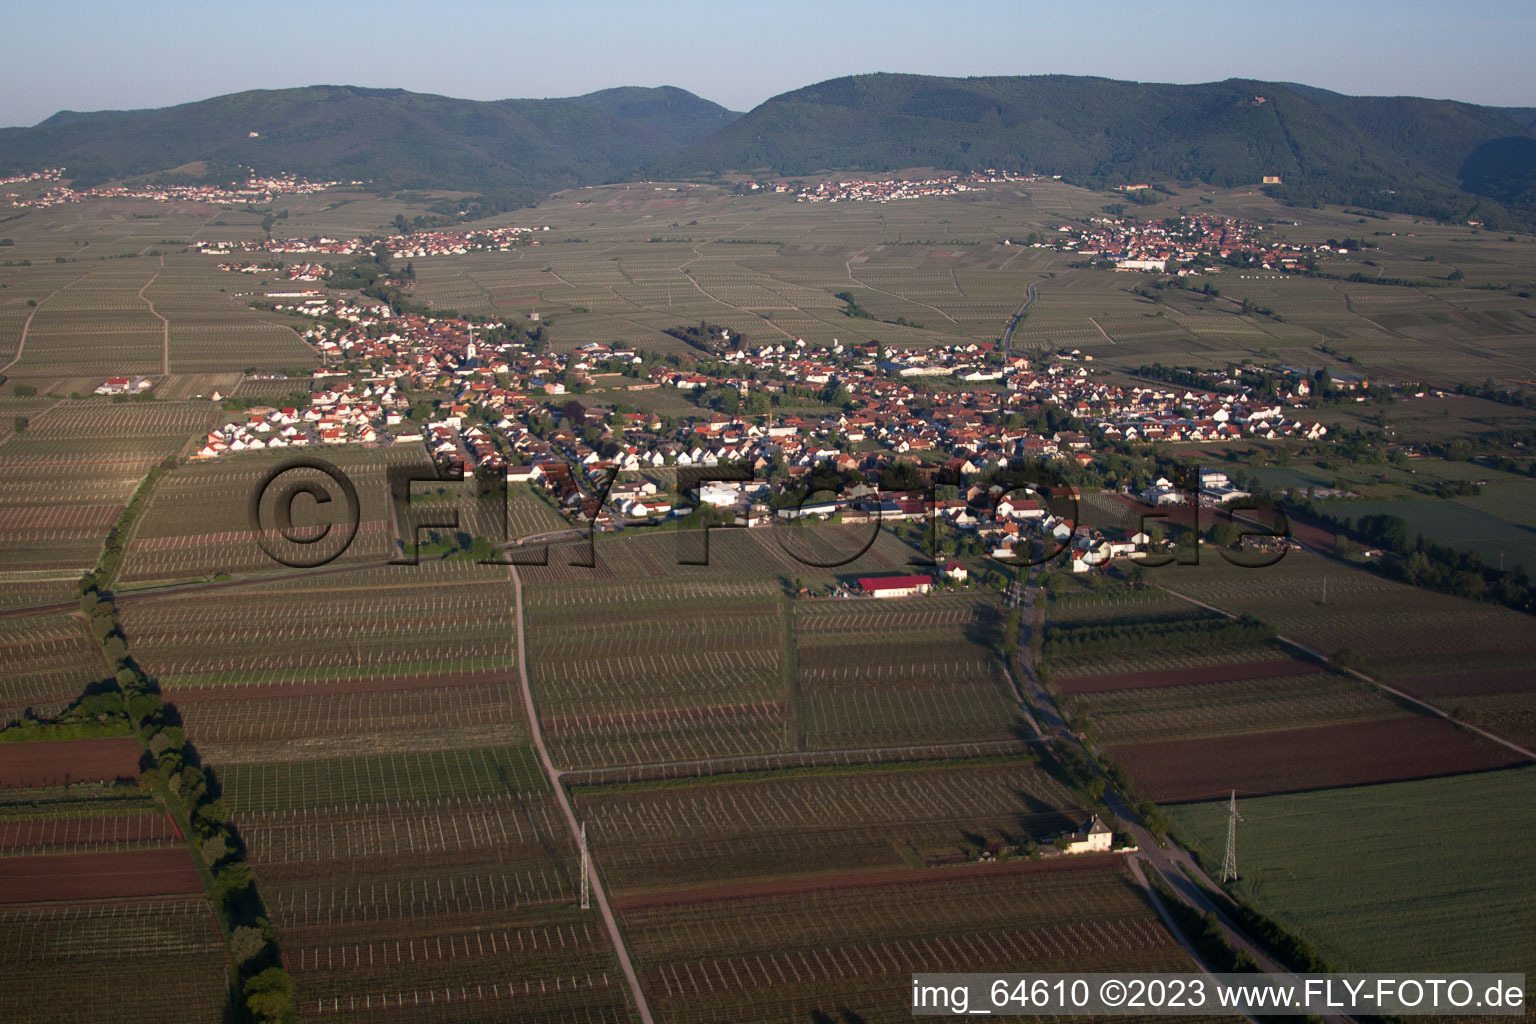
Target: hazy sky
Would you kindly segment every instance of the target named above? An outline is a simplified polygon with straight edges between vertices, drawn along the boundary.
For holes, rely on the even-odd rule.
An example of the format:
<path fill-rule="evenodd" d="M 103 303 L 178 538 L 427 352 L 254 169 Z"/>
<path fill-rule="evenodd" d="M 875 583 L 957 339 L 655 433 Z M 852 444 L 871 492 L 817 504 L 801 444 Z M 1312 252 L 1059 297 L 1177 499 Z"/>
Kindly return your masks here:
<path fill-rule="evenodd" d="M 6 59 L 0 63 L 0 125 L 30 125 L 62 109 L 85 110 L 164 106 L 247 89 L 329 84 L 393 87 L 478 99 L 572 95 L 616 85 L 675 85 L 742 111 L 773 95 L 842 74 L 895 71 L 961 76 L 1060 73 L 1182 83 L 1238 77 L 1301 82 L 1356 94 L 1410 94 L 1500 105 L 1536 106 L 1536 4 L 1526 0 L 1467 2 L 1295 0 L 1158 3 L 909 0 L 761 0 L 750 4 L 720 0 L 547 0 L 543 3 L 370 0 L 366 3 L 269 1 L 241 4 L 100 0 L 23 0 L 6 10 Z"/>

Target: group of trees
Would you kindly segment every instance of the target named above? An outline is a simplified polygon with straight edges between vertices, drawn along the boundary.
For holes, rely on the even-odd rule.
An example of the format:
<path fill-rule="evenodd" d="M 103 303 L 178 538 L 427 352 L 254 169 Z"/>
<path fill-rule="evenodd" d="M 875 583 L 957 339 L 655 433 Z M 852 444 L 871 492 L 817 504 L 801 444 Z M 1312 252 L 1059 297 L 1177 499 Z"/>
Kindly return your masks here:
<path fill-rule="evenodd" d="M 81 589 L 94 590 L 107 587 L 113 577 L 124 550 L 129 533 L 146 506 L 155 483 L 167 471 L 176 465 L 176 460 L 169 457 L 151 469 L 135 491 L 114 525 L 109 529 L 102 553 L 95 567 L 84 575 Z"/>
<path fill-rule="evenodd" d="M 362 294 L 386 303 L 396 315 L 407 313 L 432 313 L 439 316 L 450 315 L 447 310 L 434 310 L 426 304 L 407 299 L 404 284 L 408 276 L 403 273 L 398 275 L 391 273 L 388 252 L 380 242 L 374 246 L 371 256 L 337 268 L 332 273 L 327 283 L 331 289 L 356 290 Z M 413 269 L 409 277 L 415 277 Z"/>
<path fill-rule="evenodd" d="M 877 320 L 876 316 L 866 308 L 859 304 L 851 291 L 844 291 L 835 294 L 835 298 L 844 303 L 843 314 L 854 319 Z"/>
<path fill-rule="evenodd" d="M 1203 915 L 1176 895 L 1166 884 L 1154 876 L 1153 886 L 1180 929 L 1199 955 L 1202 963 L 1212 970 L 1222 973 L 1259 973 L 1259 966 L 1245 950 L 1236 949 L 1228 942 L 1215 912 L 1207 912 Z"/>
<path fill-rule="evenodd" d="M 1274 494 L 1259 486 L 1251 486 L 1255 500 L 1270 503 L 1300 520 L 1324 525 L 1336 532 L 1335 556 L 1353 559 L 1359 547 L 1379 548 L 1387 557 L 1360 562 L 1393 580 L 1474 600 L 1491 600 L 1521 611 L 1536 612 L 1536 591 L 1522 563 L 1507 570 L 1487 565 L 1480 552 L 1460 549 L 1431 541 L 1413 530 L 1405 518 L 1384 512 L 1355 518 L 1340 515 L 1309 496 L 1301 497 L 1286 493 Z M 1453 484 L 1451 490 L 1461 490 Z"/>
<path fill-rule="evenodd" d="M 291 980 L 282 968 L 275 935 L 254 887 L 253 875 L 227 805 L 219 798 L 217 782 L 186 738 L 176 709 L 162 700 L 157 682 L 142 670 L 129 651 L 111 596 L 96 587 L 100 572 L 82 579 L 80 606 L 113 676 L 76 702 L 75 708 L 88 709 L 98 724 L 136 734 L 154 765 L 141 775 L 141 785 L 161 789 L 189 827 L 189 838 L 210 875 L 210 894 L 223 915 L 230 953 L 238 976 L 247 1018 L 260 1024 L 285 1024 L 298 1019 Z"/>
<path fill-rule="evenodd" d="M 722 325 L 701 320 L 697 325 L 682 325 L 664 329 L 663 333 L 675 338 L 710 356 L 716 356 L 729 349 L 739 348 L 745 344 L 746 335 L 738 332 L 734 332 Z"/>
<path fill-rule="evenodd" d="M 1457 393 L 1463 395 L 1470 395 L 1504 404 L 1528 408 L 1536 408 L 1536 393 L 1520 388 L 1509 389 L 1498 386 L 1492 379 L 1487 379 L 1482 385 L 1478 386 L 1465 381 L 1458 384 Z"/>
<path fill-rule="evenodd" d="M 123 707 L 123 697 L 114 680 L 103 680 L 90 686 L 64 709 L 47 719 L 38 717 L 30 706 L 24 710 L 21 717 L 0 729 L 0 741 L 22 741 L 80 739 L 127 735 L 131 731 Z M 91 619 L 92 627 L 98 627 L 98 620 Z"/>
<path fill-rule="evenodd" d="M 1479 552 L 1461 550 L 1427 540 L 1422 534 L 1413 534 L 1406 519 L 1389 514 L 1363 516 L 1358 522 L 1327 517 L 1330 521 L 1361 542 L 1376 546 L 1396 557 L 1382 563 L 1382 572 L 1393 579 L 1471 599 L 1487 598 L 1520 610 L 1536 612 L 1536 597 L 1525 567 L 1518 563 L 1507 571 L 1488 566 Z"/>
<path fill-rule="evenodd" d="M 1192 650 L 1201 651 L 1263 643 L 1275 637 L 1274 627 L 1250 615 L 1232 619 L 1213 615 L 1209 617 L 1184 618 L 1108 624 L 1058 624 L 1046 632 L 1043 648 L 1046 657 L 1081 657 L 1150 650 Z"/>
<path fill-rule="evenodd" d="M 173 463 L 169 460 L 149 473 L 110 532 L 98 565 L 82 577 L 80 607 L 112 676 L 89 688 L 70 708 L 47 724 L 56 738 L 60 727 L 71 735 L 82 730 L 94 734 L 134 734 L 140 739 L 153 765 L 141 774 L 140 785 L 163 790 L 165 799 L 181 814 L 196 852 L 207 868 L 211 895 L 223 916 L 247 1018 L 261 1023 L 295 1021 L 297 1014 L 291 981 L 281 967 L 274 933 L 255 888 L 243 846 L 226 804 L 219 798 L 217 782 L 186 738 L 174 706 L 163 702 L 157 682 L 143 671 L 130 652 L 111 595 L 102 589 L 113 576 L 130 528 L 145 505 L 155 480 Z"/>

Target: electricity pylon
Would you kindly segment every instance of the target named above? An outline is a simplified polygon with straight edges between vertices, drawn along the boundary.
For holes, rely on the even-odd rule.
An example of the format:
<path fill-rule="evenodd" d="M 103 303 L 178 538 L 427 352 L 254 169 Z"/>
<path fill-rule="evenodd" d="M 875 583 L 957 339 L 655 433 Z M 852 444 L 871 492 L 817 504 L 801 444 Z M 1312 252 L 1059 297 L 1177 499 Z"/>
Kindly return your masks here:
<path fill-rule="evenodd" d="M 1226 849 L 1223 863 L 1221 882 L 1236 881 L 1238 877 L 1237 864 L 1237 823 L 1242 819 L 1237 810 L 1235 802 L 1235 790 L 1233 790 L 1229 801 L 1228 814 L 1228 825 Z"/>

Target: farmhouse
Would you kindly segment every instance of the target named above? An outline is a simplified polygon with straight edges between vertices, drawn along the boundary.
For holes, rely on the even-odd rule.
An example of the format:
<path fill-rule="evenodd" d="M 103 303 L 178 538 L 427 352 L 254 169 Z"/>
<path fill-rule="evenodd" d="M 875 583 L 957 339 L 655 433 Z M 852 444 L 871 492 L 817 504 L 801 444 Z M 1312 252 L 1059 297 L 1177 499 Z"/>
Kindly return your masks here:
<path fill-rule="evenodd" d="M 1062 836 L 1058 843 L 1064 854 L 1069 855 L 1112 851 L 1114 833 L 1095 814 L 1075 832 Z"/>
<path fill-rule="evenodd" d="M 153 382 L 147 378 L 141 377 L 132 379 L 125 377 L 110 377 L 105 382 L 94 389 L 94 394 L 105 395 L 134 394 L 140 393 L 150 388 Z"/>
<path fill-rule="evenodd" d="M 905 597 L 928 593 L 932 587 L 932 578 L 925 575 L 905 575 L 901 576 L 860 578 L 858 582 L 862 592 L 869 596 L 879 598 L 890 598 Z"/>

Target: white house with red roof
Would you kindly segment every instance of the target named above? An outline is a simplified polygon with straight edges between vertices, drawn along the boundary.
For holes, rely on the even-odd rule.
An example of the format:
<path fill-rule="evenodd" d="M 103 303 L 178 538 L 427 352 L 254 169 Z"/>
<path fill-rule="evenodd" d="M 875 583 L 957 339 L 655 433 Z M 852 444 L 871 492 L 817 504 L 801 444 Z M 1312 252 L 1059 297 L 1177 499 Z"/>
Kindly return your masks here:
<path fill-rule="evenodd" d="M 859 578 L 858 583 L 861 591 L 868 596 L 879 598 L 891 598 L 906 597 L 930 593 L 933 583 L 932 578 L 926 575 L 903 575 L 899 576 Z"/>

